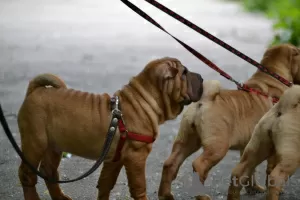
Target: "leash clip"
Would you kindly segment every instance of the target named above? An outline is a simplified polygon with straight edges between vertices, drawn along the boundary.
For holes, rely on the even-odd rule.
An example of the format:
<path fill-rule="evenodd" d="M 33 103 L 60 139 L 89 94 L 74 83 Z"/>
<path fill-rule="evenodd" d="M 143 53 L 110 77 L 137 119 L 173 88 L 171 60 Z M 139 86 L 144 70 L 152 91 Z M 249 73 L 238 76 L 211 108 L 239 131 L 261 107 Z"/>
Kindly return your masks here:
<path fill-rule="evenodd" d="M 238 81 L 237 81 L 231 77 L 230 76 L 229 80 L 236 84 L 237 88 L 243 90 L 244 90 L 244 86 L 246 86 L 244 84 Z"/>
<path fill-rule="evenodd" d="M 114 103 L 114 107 L 112 111 L 113 116 L 114 114 L 119 120 L 122 116 L 122 114 L 120 109 L 119 108 L 119 98 L 120 97 L 116 96 L 112 98 L 112 102 Z"/>
<path fill-rule="evenodd" d="M 115 106 L 114 110 L 119 110 L 119 97 L 117 96 L 115 96 Z"/>

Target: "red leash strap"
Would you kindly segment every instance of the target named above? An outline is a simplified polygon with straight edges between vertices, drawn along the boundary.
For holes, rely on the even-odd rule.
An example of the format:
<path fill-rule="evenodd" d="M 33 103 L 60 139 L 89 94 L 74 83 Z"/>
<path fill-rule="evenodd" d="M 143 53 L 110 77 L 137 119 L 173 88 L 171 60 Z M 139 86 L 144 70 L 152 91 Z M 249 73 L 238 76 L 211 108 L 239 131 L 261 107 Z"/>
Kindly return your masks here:
<path fill-rule="evenodd" d="M 243 90 L 246 91 L 247 91 L 251 93 L 251 92 L 254 93 L 264 96 L 267 98 L 269 97 L 269 96 L 259 91 L 249 87 L 245 84 L 243 84 L 242 88 L 238 88 Z M 280 100 L 276 97 L 272 97 L 272 101 L 274 105 L 276 103 Z"/>
<path fill-rule="evenodd" d="M 164 29 L 164 28 L 148 15 L 136 6 L 127 0 L 121 0 L 122 2 L 142 17 L 158 28 L 160 29 L 169 35 L 179 43 L 186 49 L 196 57 L 203 62 L 216 71 L 222 76 L 231 81 L 237 85 L 238 89 L 244 90 L 248 92 L 253 92 L 257 94 L 260 94 L 267 97 L 269 96 L 261 92 L 254 89 L 250 89 L 250 88 L 232 78 L 231 76 L 222 70 L 218 67 L 212 62 L 204 56 L 194 49 L 177 38 Z M 150 3 L 156 7 L 161 7 L 158 9 L 160 9 L 173 17 L 178 16 L 176 19 L 182 22 L 183 24 L 185 19 L 175 13 L 157 2 L 153 0 L 144 0 Z M 267 74 L 267 69 L 263 67 L 264 70 Z M 207 32 L 202 29 L 198 27 L 201 31 L 202 30 L 208 34 Z M 172 15 L 168 13 L 170 13 L 174 13 L 174 15 L 175 16 Z M 192 25 L 192 23 L 186 20 L 188 22 Z M 226 45 L 228 44 L 224 43 L 222 43 Z M 276 73 L 275 75 L 279 77 Z M 215 36 L 210 35 L 213 37 Z M 159 5 L 161 6 L 156 6 Z"/>
<path fill-rule="evenodd" d="M 220 73 L 220 75 L 221 75 L 227 79 L 234 82 L 236 84 L 241 86 L 241 84 L 233 79 L 230 75 L 225 72 L 218 67 L 212 62 L 204 56 L 191 47 L 180 40 L 168 32 L 159 24 L 153 19 L 148 15 L 140 9 L 130 2 L 126 0 L 120 0 L 138 14 L 145 19 L 163 31 L 169 35 L 179 43 L 186 49 L 200 60 L 209 66 L 216 71 Z"/>
<path fill-rule="evenodd" d="M 129 132 L 126 128 L 121 118 L 118 122 L 118 125 L 120 133 L 120 138 L 113 161 L 114 162 L 118 161 L 121 157 L 121 152 L 125 143 L 126 139 L 143 142 L 146 143 L 152 143 L 156 140 L 151 136 L 144 135 L 133 133 L 134 132 Z"/>
<path fill-rule="evenodd" d="M 200 34 L 204 36 L 229 51 L 256 67 L 260 70 L 266 73 L 279 81 L 289 87 L 294 84 L 293 83 L 280 76 L 277 74 L 270 71 L 266 68 L 256 61 L 252 59 L 223 41 L 212 35 L 206 31 L 173 11 L 161 4 L 154 0 L 144 0 L 146 1 L 150 4 L 154 6 L 165 13 L 184 24 Z M 129 2 L 126 0 L 120 0 L 127 5 L 125 1 Z M 133 11 L 137 12 L 137 9 Z"/>

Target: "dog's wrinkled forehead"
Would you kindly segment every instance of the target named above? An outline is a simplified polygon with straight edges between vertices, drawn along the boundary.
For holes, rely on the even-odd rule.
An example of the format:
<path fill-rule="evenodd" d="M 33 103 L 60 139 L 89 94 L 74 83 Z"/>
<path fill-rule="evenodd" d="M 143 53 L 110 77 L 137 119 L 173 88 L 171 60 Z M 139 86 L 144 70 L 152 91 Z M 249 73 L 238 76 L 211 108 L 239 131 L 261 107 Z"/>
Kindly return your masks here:
<path fill-rule="evenodd" d="M 283 57 L 282 56 L 287 58 L 288 56 L 292 54 L 293 55 L 299 54 L 300 50 L 296 46 L 289 44 L 282 44 L 278 45 L 275 45 L 268 49 L 264 54 L 264 56 L 269 56 L 274 58 L 279 56 Z"/>
<path fill-rule="evenodd" d="M 169 61 L 172 62 L 179 62 L 179 63 L 181 62 L 177 59 L 172 57 L 165 57 L 158 59 L 163 62 Z"/>
<path fill-rule="evenodd" d="M 169 65 L 178 68 L 176 69 L 184 68 L 184 67 L 180 61 L 178 59 L 170 57 L 164 57 L 160 59 L 159 60 L 159 61 L 165 63 Z"/>

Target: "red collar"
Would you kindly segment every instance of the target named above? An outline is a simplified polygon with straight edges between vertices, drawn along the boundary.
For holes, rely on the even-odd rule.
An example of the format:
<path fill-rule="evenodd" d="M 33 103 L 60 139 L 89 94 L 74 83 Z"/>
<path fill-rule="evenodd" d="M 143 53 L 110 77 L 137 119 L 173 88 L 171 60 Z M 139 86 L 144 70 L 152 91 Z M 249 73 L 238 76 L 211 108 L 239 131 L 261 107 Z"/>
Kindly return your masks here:
<path fill-rule="evenodd" d="M 126 140 L 127 139 L 135 141 L 138 141 L 146 143 L 153 143 L 155 140 L 156 139 L 151 136 L 143 135 L 131 132 L 128 131 L 125 126 L 122 119 L 121 118 L 118 122 L 118 125 L 120 134 L 120 138 L 116 151 L 115 156 L 113 160 L 114 162 L 119 161 L 119 160 L 121 157 L 121 152 Z"/>

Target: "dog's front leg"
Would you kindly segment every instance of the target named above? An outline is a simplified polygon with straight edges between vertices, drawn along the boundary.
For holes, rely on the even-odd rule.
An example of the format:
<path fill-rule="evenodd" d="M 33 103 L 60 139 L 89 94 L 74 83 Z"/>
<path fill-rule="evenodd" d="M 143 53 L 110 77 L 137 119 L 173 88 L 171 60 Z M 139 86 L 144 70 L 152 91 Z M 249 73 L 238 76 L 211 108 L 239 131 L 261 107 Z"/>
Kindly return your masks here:
<path fill-rule="evenodd" d="M 121 169 L 123 165 L 122 161 L 117 161 L 119 162 L 104 162 L 103 168 L 102 168 L 100 177 L 99 178 L 97 187 L 98 189 L 98 200 L 109 200 L 110 191 L 112 190 L 116 182 L 119 175 Z"/>
<path fill-rule="evenodd" d="M 150 151 L 147 147 L 144 147 L 137 149 L 130 147 L 129 146 L 126 150 L 126 154 L 124 156 L 124 164 L 126 171 L 128 182 L 130 192 L 131 196 L 134 200 L 147 200 L 146 191 L 146 185 L 145 168 L 146 160 L 148 155 Z"/>

